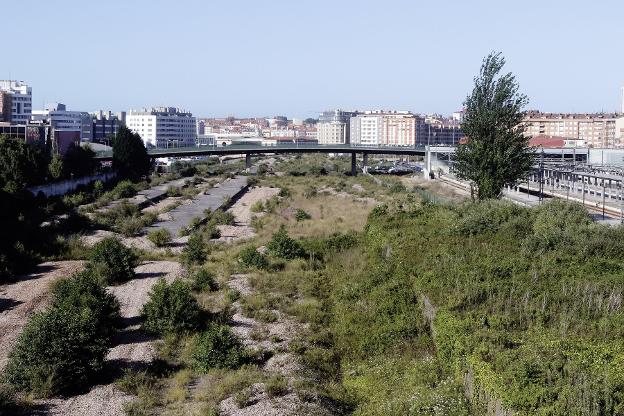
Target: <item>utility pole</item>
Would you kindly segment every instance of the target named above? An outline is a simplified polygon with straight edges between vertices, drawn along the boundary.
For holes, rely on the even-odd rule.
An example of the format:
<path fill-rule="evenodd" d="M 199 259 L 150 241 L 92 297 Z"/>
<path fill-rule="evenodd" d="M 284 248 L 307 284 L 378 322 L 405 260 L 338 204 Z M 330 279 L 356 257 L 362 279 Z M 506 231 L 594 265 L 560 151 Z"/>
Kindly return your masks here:
<path fill-rule="evenodd" d="M 543 201 L 543 195 L 544 177 L 543 179 L 544 173 L 544 152 L 543 148 L 542 148 L 540 156 L 539 171 L 538 175 L 539 183 L 539 199 L 540 205 Z"/>

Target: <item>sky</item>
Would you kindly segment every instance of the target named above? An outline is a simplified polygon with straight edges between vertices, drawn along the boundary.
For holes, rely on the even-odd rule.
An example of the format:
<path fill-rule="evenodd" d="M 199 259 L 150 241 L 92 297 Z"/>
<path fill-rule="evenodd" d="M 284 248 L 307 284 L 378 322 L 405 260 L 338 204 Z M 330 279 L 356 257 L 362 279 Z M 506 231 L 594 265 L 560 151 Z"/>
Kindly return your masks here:
<path fill-rule="evenodd" d="M 154 106 L 183 107 L 199 117 L 284 115 L 297 118 L 314 117 L 325 109 L 389 109 L 448 114 L 461 108 L 484 57 L 491 51 L 501 51 L 507 60 L 504 70 L 513 72 L 530 103 L 528 108 L 556 112 L 594 112 L 620 109 L 624 79 L 624 0 L 527 0 L 523 1 L 457 0 L 438 1 L 400 0 L 124 0 L 92 1 L 0 0 L 3 39 L 11 44 L 0 56 L 0 79 L 21 79 L 33 88 L 33 109 L 42 108 L 45 102 L 63 102 L 70 110 L 93 111 L 101 109 L 117 111 Z"/>

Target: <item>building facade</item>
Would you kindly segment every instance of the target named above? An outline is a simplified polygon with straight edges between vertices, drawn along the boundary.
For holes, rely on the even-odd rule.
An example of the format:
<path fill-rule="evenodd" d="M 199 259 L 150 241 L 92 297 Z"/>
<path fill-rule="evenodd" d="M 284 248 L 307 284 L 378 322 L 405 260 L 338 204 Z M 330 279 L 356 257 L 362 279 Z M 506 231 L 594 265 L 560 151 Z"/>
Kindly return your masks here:
<path fill-rule="evenodd" d="M 158 107 L 155 108 L 139 110 L 131 110 L 127 118 L 127 127 L 134 132 L 139 134 L 147 147 L 155 147 L 159 148 L 196 146 L 196 121 L 190 112 L 171 107 Z"/>
<path fill-rule="evenodd" d="M 91 113 L 92 119 L 92 141 L 95 142 L 110 145 L 110 138 L 116 135 L 120 127 L 125 124 L 126 113 L 124 112 L 114 114 L 110 111 L 103 111 L 101 110 L 95 113 Z"/>
<path fill-rule="evenodd" d="M 351 144 L 364 146 L 414 146 L 416 142 L 416 135 L 417 117 L 412 113 L 405 111 L 368 111 L 351 118 L 350 123 Z"/>
<path fill-rule="evenodd" d="M 525 134 L 528 136 L 545 136 L 560 137 L 565 139 L 578 140 L 585 142 L 590 147 L 618 147 L 622 146 L 622 132 L 617 130 L 622 126 L 622 121 L 624 114 L 610 113 L 580 114 L 555 113 L 528 112 L 524 120 L 526 128 Z"/>
<path fill-rule="evenodd" d="M 92 118 L 89 113 L 80 111 L 67 111 L 65 105 L 61 103 L 48 104 L 44 110 L 33 110 L 31 116 L 32 121 L 39 122 L 43 122 L 49 124 L 54 131 L 73 132 L 78 132 L 78 137 L 81 142 L 90 142 L 92 139 Z"/>
<path fill-rule="evenodd" d="M 30 121 L 32 109 L 32 88 L 21 81 L 9 80 L 0 80 L 0 106 L 2 107 L 0 113 L 3 120 L 1 121 L 17 124 L 26 124 Z M 7 120 L 9 111 L 10 107 L 10 119 Z"/>
<path fill-rule="evenodd" d="M 446 118 L 437 116 L 417 116 L 416 137 L 416 145 L 421 146 L 434 145 L 453 146 L 457 145 L 465 136 L 462 130 L 460 121 L 454 118 Z"/>
<path fill-rule="evenodd" d="M 319 144 L 350 144 L 350 119 L 357 113 L 344 111 L 337 109 L 339 110 L 326 111 L 320 114 L 319 119 L 316 125 L 317 131 L 317 139 Z"/>

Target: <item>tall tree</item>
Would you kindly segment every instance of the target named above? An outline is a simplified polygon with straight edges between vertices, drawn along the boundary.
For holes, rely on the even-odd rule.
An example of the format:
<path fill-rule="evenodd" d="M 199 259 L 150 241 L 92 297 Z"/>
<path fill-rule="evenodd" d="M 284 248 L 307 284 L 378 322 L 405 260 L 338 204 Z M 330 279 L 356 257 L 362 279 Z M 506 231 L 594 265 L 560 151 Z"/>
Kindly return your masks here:
<path fill-rule="evenodd" d="M 533 159 L 533 152 L 528 146 L 529 138 L 524 135 L 525 128 L 523 124 L 524 108 L 528 103 L 526 95 L 519 93 L 519 87 L 514 75 L 510 73 L 499 75 L 506 61 L 499 51 L 498 53 L 490 53 L 483 61 L 479 75 L 474 78 L 474 88 L 464 103 L 466 110 L 465 118 L 462 128 L 467 137 L 467 143 L 458 145 L 454 157 L 454 166 L 460 178 L 470 181 L 476 187 L 477 199 L 499 198 L 505 185 L 510 185 L 522 178 L 531 170 Z"/>
<path fill-rule="evenodd" d="M 116 169 L 121 176 L 136 180 L 149 173 L 151 166 L 151 162 L 141 137 L 123 125 L 118 131 L 112 143 L 113 153 L 113 168 Z"/>
<path fill-rule="evenodd" d="M 71 145 L 63 157 L 64 173 L 69 177 L 81 177 L 91 175 L 94 173 L 97 166 L 97 162 L 94 158 L 95 154 L 91 148 L 87 147 Z"/>
<path fill-rule="evenodd" d="M 0 188 L 10 193 L 14 193 L 26 187 L 45 182 L 49 160 L 49 156 L 43 147 L 36 145 L 28 144 L 21 140 L 0 136 Z"/>

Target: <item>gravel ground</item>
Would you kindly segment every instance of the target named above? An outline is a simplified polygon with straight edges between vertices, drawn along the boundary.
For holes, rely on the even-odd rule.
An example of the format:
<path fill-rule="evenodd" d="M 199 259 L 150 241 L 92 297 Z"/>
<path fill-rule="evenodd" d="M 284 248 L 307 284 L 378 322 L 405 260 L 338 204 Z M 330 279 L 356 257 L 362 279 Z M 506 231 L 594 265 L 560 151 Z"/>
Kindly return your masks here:
<path fill-rule="evenodd" d="M 282 396 L 270 398 L 267 394 L 263 383 L 257 383 L 252 386 L 250 398 L 248 405 L 240 408 L 233 397 L 228 397 L 219 404 L 220 416 L 276 416 L 299 415 L 330 415 L 329 411 L 318 404 L 303 402 L 292 390 L 292 383 L 299 378 L 303 367 L 298 363 L 297 357 L 290 353 L 282 352 L 287 343 L 294 339 L 306 326 L 275 310 L 273 312 L 279 316 L 275 323 L 262 323 L 243 315 L 240 302 L 236 301 L 233 306 L 235 312 L 231 322 L 232 330 L 241 340 L 245 346 L 254 349 L 260 348 L 272 352 L 273 356 L 262 366 L 262 371 L 268 375 L 282 375 L 287 379 L 289 386 L 288 393 Z M 243 297 L 252 294 L 254 290 L 249 283 L 247 276 L 243 274 L 236 274 L 227 283 L 230 288 L 239 291 Z M 251 338 L 251 333 L 255 330 L 261 330 L 267 333 L 266 339 L 258 341 Z"/>
<path fill-rule="evenodd" d="M 18 278 L 15 282 L 0 286 L 0 370 L 4 369 L 10 352 L 15 344 L 19 335 L 32 315 L 44 309 L 49 299 L 49 285 L 59 279 L 68 277 L 82 269 L 85 263 L 81 261 L 56 261 L 39 264 L 35 272 Z"/>
<path fill-rule="evenodd" d="M 115 341 L 117 345 L 110 350 L 106 360 L 118 361 L 120 365 L 138 367 L 150 363 L 154 358 L 154 352 L 153 339 L 146 334 L 140 331 L 140 315 L 143 305 L 147 302 L 151 288 L 161 277 L 170 282 L 183 275 L 183 269 L 179 263 L 170 261 L 150 261 L 136 267 L 137 278 L 118 286 L 107 287 L 119 300 L 121 308 L 121 316 L 127 324 L 124 329 L 120 331 Z"/>
<path fill-rule="evenodd" d="M 116 344 L 110 351 L 107 357 L 107 367 L 116 369 L 131 368 L 140 368 L 146 365 L 154 359 L 154 352 L 153 339 L 141 331 L 139 318 L 142 307 L 148 299 L 151 288 L 162 276 L 169 282 L 182 275 L 184 271 L 180 263 L 168 261 L 147 261 L 136 268 L 137 278 L 118 286 L 107 287 L 119 299 L 121 310 L 121 315 L 126 324 L 114 340 Z M 134 396 L 129 395 L 119 390 L 112 384 L 94 386 L 89 392 L 68 398 L 59 398 L 37 401 L 35 406 L 41 409 L 34 413 L 58 416 L 125 416 L 123 409 L 124 404 L 134 400 Z"/>
<path fill-rule="evenodd" d="M 318 189 L 318 193 L 323 193 L 342 198 L 352 198 L 355 202 L 360 202 L 371 205 L 376 205 L 380 202 L 373 198 L 367 197 L 359 197 L 349 193 L 343 191 L 339 192 L 332 187 L 325 187 Z"/>
<path fill-rule="evenodd" d="M 235 225 L 223 225 L 217 226 L 221 233 L 221 238 L 213 240 L 220 242 L 231 242 L 239 240 L 243 240 L 253 238 L 256 234 L 250 224 L 252 216 L 262 216 L 264 213 L 252 213 L 251 208 L 257 201 L 265 201 L 278 194 L 279 188 L 261 187 L 255 187 L 248 190 L 228 211 L 234 215 L 235 219 Z"/>

